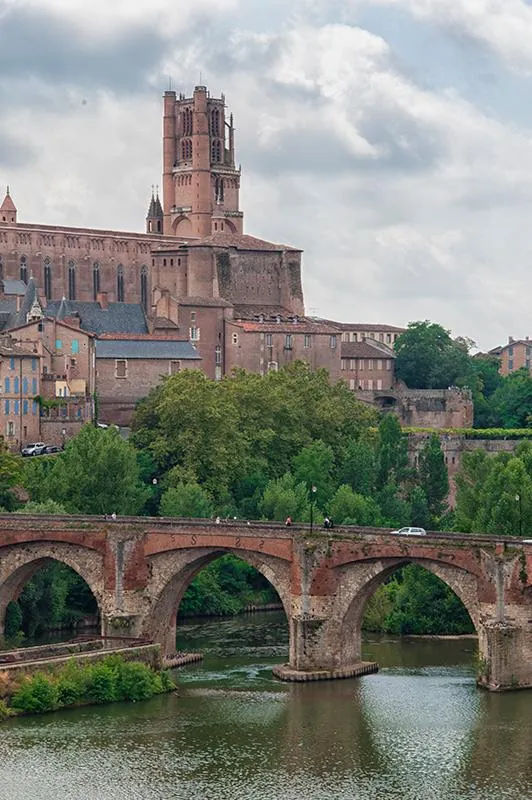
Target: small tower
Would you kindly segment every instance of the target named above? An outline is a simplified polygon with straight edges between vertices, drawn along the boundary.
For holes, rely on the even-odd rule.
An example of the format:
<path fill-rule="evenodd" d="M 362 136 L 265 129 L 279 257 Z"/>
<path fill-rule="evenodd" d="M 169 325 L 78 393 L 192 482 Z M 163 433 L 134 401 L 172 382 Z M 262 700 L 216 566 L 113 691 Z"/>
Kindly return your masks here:
<path fill-rule="evenodd" d="M 243 233 L 243 215 L 239 208 L 240 170 L 235 164 L 234 129 L 232 115 L 226 117 L 224 96 L 217 98 L 211 97 L 206 86 L 196 86 L 191 98 L 168 89 L 164 96 L 163 141 L 163 186 L 164 234 L 185 237 L 202 237 L 217 233 Z"/>
<path fill-rule="evenodd" d="M 164 218 L 162 206 L 159 198 L 158 191 L 154 192 L 152 187 L 152 192 L 151 199 L 146 219 L 146 232 L 150 233 L 163 234 L 163 222 Z"/>
<path fill-rule="evenodd" d="M 7 187 L 6 195 L 0 207 L 0 224 L 16 224 L 17 220 L 17 210 L 10 195 L 9 185 Z"/>

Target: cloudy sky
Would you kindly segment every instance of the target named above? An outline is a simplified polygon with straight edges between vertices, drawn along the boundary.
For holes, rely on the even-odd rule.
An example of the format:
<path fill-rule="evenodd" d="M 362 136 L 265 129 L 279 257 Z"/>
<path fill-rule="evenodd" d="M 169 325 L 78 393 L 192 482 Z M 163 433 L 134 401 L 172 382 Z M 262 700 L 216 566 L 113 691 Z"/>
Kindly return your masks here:
<path fill-rule="evenodd" d="M 22 221 L 142 230 L 151 186 L 161 179 L 161 96 L 171 77 L 174 88 L 189 93 L 200 78 L 216 96 L 224 92 L 237 128 L 237 154 L 243 168 L 242 201 L 247 232 L 303 248 L 307 312 L 346 321 L 403 324 L 427 318 L 476 341 L 482 349 L 532 333 L 532 0 L 162 0 L 0 0 L 0 192 L 9 183 Z"/>

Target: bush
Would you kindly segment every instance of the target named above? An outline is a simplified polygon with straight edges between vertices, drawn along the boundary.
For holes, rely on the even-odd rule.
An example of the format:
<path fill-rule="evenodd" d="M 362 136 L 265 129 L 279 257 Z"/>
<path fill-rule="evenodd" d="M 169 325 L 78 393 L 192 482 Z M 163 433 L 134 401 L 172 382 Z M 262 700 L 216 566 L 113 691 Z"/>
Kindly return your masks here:
<path fill-rule="evenodd" d="M 90 702 L 99 703 L 105 703 L 117 700 L 117 672 L 112 665 L 104 661 L 89 668 L 90 672 L 88 677 L 86 697 Z"/>
<path fill-rule="evenodd" d="M 4 700 L 0 700 L 0 721 L 4 721 L 14 715 L 15 712 L 10 708 L 9 708 Z"/>
<path fill-rule="evenodd" d="M 13 696 L 11 703 L 12 707 L 18 711 L 28 713 L 40 713 L 58 708 L 58 692 L 56 684 L 53 681 L 52 677 L 42 673 L 38 673 L 31 678 L 26 680 Z"/>
<path fill-rule="evenodd" d="M 145 665 L 137 662 L 123 662 L 120 667 L 117 683 L 117 693 L 118 699 L 135 701 L 147 699 L 157 693 L 156 688 L 162 689 L 161 683 L 157 688 L 155 680 L 156 674 Z"/>
<path fill-rule="evenodd" d="M 74 705 L 79 702 L 84 692 L 84 687 L 81 680 L 77 681 L 67 676 L 61 676 L 57 682 L 58 704 L 62 706 L 67 706 Z"/>

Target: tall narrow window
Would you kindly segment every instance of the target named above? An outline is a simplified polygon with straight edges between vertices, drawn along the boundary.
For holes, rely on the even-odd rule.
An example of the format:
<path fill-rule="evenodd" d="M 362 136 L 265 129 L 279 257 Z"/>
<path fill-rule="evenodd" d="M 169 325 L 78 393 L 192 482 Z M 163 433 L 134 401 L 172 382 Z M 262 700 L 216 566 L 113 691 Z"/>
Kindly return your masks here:
<path fill-rule="evenodd" d="M 192 112 L 190 108 L 185 108 L 183 114 L 183 135 L 188 136 L 192 135 L 193 129 L 193 117 Z"/>
<path fill-rule="evenodd" d="M 181 144 L 181 156 L 182 160 L 186 160 L 187 161 L 192 159 L 192 141 L 189 139 L 184 139 Z"/>
<path fill-rule="evenodd" d="M 52 271 L 50 258 L 46 257 L 44 261 L 44 288 L 45 296 L 47 300 L 52 300 Z"/>
<path fill-rule="evenodd" d="M 96 300 L 98 295 L 100 291 L 100 270 L 99 263 L 95 262 L 93 265 L 93 299 Z"/>
<path fill-rule="evenodd" d="M 68 272 L 68 294 L 70 300 L 76 300 L 76 267 L 74 261 L 69 261 Z"/>
<path fill-rule="evenodd" d="M 118 265 L 117 270 L 117 287 L 116 294 L 118 302 L 124 302 L 124 278 L 123 269 L 122 265 Z"/>
<path fill-rule="evenodd" d="M 27 260 L 25 256 L 22 256 L 20 262 L 20 280 L 24 282 L 25 283 L 27 283 L 28 274 L 27 267 Z"/>
<path fill-rule="evenodd" d="M 215 203 L 222 203 L 224 200 L 224 182 L 223 178 L 216 177 L 215 182 Z"/>
<path fill-rule="evenodd" d="M 140 280 L 140 285 L 141 303 L 145 311 L 149 310 L 148 309 L 148 282 L 147 267 L 143 266 L 141 269 Z"/>
<path fill-rule="evenodd" d="M 219 109 L 214 109 L 211 114 L 211 135 L 214 137 L 220 137 L 220 113 Z"/>
<path fill-rule="evenodd" d="M 219 139 L 217 139 L 212 142 L 211 147 L 211 162 L 216 163 L 221 162 L 221 143 Z"/>
<path fill-rule="evenodd" d="M 3 280 L 4 276 L 3 271 L 3 265 L 2 256 L 0 256 L 0 280 Z"/>

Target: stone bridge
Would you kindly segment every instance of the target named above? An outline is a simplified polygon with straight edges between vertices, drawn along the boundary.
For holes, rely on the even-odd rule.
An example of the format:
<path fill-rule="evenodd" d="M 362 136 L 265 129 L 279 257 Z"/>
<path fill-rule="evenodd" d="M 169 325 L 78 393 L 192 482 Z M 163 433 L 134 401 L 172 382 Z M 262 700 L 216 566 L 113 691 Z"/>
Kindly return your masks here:
<path fill-rule="evenodd" d="M 383 529 L 350 527 L 311 531 L 308 526 L 253 523 L 231 523 L 161 518 L 124 517 L 114 520 L 85 516 L 31 516 L 0 514 L 0 634 L 3 628 L 7 604 L 17 597 L 33 574 L 51 558 L 69 565 L 86 581 L 99 605 L 102 633 L 110 635 L 146 636 L 160 643 L 168 656 L 175 650 L 176 616 L 181 598 L 196 574 L 209 562 L 228 552 L 238 556 L 261 572 L 277 591 L 287 616 L 290 641 L 288 666 L 292 676 L 313 678 L 320 672 L 328 678 L 354 674 L 361 659 L 361 625 L 367 602 L 378 586 L 400 566 L 411 562 L 423 566 L 443 580 L 463 600 L 479 636 L 479 683 L 491 689 L 532 687 L 532 546 L 519 538 L 433 533 L 423 537 L 396 536 Z"/>

